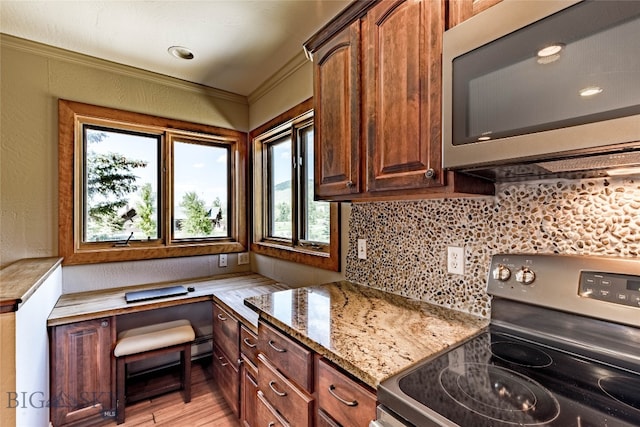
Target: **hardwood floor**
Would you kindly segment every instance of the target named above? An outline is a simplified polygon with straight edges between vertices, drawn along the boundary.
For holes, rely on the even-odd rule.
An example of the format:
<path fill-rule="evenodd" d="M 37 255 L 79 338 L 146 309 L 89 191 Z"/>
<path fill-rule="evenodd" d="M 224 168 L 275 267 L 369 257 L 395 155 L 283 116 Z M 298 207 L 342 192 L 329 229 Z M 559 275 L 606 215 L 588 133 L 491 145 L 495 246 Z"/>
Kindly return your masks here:
<path fill-rule="evenodd" d="M 240 423 L 223 397 L 219 386 L 212 378 L 211 365 L 200 362 L 194 362 L 192 366 L 192 398 L 189 404 L 184 403 L 181 391 L 176 391 L 152 398 L 133 403 L 127 406 L 125 423 L 119 426 L 130 427 L 164 426 L 177 427 L 207 426 L 224 427 L 240 427 Z M 97 425 L 101 427 L 111 427 L 117 425 L 114 419 L 109 419 Z"/>

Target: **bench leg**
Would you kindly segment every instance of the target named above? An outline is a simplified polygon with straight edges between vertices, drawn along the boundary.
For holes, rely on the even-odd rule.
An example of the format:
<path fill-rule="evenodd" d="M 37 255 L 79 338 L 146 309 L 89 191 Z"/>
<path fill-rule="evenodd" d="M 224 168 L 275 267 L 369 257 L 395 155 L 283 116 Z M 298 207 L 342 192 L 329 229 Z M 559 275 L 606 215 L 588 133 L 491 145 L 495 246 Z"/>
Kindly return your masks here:
<path fill-rule="evenodd" d="M 117 372 L 116 385 L 116 406 L 117 424 L 122 424 L 125 420 L 125 404 L 126 406 L 125 397 L 125 392 L 126 370 L 126 366 L 125 357 L 119 357 L 117 359 L 116 374 Z"/>
<path fill-rule="evenodd" d="M 188 404 L 191 400 L 191 342 L 190 344 L 185 345 L 184 349 L 181 353 L 181 363 L 183 367 L 182 374 L 182 383 L 184 395 L 184 402 Z"/>

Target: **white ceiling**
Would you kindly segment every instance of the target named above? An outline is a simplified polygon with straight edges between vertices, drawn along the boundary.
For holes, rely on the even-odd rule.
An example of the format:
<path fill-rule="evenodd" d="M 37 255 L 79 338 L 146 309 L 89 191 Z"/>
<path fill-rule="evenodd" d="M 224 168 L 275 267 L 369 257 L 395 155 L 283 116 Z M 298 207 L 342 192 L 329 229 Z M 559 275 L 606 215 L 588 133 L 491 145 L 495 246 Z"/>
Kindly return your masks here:
<path fill-rule="evenodd" d="M 258 0 L 144 1 L 140 0 L 72 1 L 14 1 L 0 0 L 0 32 L 80 53 L 147 70 L 247 96 L 302 50 L 302 43 L 344 8 L 352 0 Z M 195 58 L 189 61 L 180 60 L 168 54 L 167 48 L 174 45 L 186 46 L 194 52 Z"/>

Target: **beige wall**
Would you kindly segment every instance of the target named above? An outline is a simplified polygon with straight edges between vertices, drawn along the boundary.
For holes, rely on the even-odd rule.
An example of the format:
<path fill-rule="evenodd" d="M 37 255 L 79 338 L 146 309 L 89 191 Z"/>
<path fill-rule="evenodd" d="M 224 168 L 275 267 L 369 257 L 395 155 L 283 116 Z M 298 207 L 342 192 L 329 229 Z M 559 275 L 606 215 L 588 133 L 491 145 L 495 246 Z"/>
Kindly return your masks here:
<path fill-rule="evenodd" d="M 312 96 L 312 64 L 301 54 L 295 57 L 251 95 L 248 100 L 244 97 L 65 51 L 1 34 L 0 53 L 0 144 L 0 267 L 22 258 L 57 256 L 57 99 L 61 98 L 160 116 L 249 131 Z M 265 257 L 252 257 L 252 269 L 284 282 L 300 284 L 324 282 L 342 278 L 342 275 Z M 199 257 L 202 267 L 213 273 L 211 257 Z M 348 211 L 348 205 L 343 210 L 343 233 L 347 237 Z M 101 271 L 89 268 L 88 277 Z M 139 270 L 146 270 L 142 262 Z"/>
<path fill-rule="evenodd" d="M 273 118 L 305 100 L 313 96 L 313 72 L 312 63 L 306 59 L 302 51 L 249 96 L 249 121 L 250 129 L 255 129 Z"/>
<path fill-rule="evenodd" d="M 245 97 L 195 85 L 147 72 L 103 61 L 2 35 L 0 46 L 1 97 L 0 102 L 0 266 L 22 258 L 56 256 L 57 252 L 57 101 L 60 98 L 245 131 L 249 130 L 247 101 Z"/>
<path fill-rule="evenodd" d="M 250 128 L 254 129 L 305 100 L 313 96 L 313 70 L 312 63 L 305 58 L 301 52 L 249 96 Z M 324 283 L 343 279 L 345 266 L 349 232 L 348 225 L 351 208 L 349 204 L 343 204 L 341 208 L 342 225 L 341 230 L 342 235 L 341 244 L 341 272 L 332 272 L 257 254 L 252 254 L 252 270 L 275 280 L 298 286 Z"/>

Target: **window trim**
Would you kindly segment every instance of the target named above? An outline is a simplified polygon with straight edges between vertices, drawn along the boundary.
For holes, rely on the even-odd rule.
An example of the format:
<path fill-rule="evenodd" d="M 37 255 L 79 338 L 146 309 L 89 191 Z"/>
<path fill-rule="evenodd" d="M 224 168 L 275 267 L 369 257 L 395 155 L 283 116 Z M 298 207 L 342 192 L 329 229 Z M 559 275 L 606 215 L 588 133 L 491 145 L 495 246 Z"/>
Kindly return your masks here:
<path fill-rule="evenodd" d="M 264 209 L 263 189 L 267 182 L 267 168 L 263 166 L 266 158 L 266 150 L 263 150 L 263 144 L 257 139 L 267 137 L 269 133 L 274 133 L 286 123 L 290 123 L 313 110 L 313 97 L 301 103 L 250 132 L 249 138 L 251 142 L 253 190 L 252 195 L 252 231 L 251 250 L 255 253 L 308 265 L 333 271 L 340 271 L 340 205 L 336 202 L 330 203 L 330 240 L 327 253 L 300 246 L 293 246 L 288 242 L 283 242 L 267 237 L 266 222 L 268 214 Z"/>
<path fill-rule="evenodd" d="M 246 133 L 218 127 L 182 121 L 59 99 L 58 108 L 58 255 L 64 257 L 63 265 L 85 264 L 105 262 L 124 261 L 238 252 L 246 252 L 248 243 L 247 220 L 246 216 L 247 198 L 246 169 L 248 145 Z M 82 119 L 108 126 L 139 131 L 143 128 L 147 134 L 151 130 L 161 133 L 164 140 L 165 160 L 172 145 L 168 143 L 170 137 L 179 136 L 183 138 L 195 137 L 228 142 L 231 147 L 231 165 L 229 186 L 234 189 L 229 194 L 231 216 L 229 220 L 230 238 L 203 241 L 171 240 L 169 211 L 170 181 L 170 161 L 166 160 L 166 165 L 159 165 L 159 169 L 165 168 L 160 177 L 158 196 L 164 203 L 164 214 L 159 225 L 160 239 L 143 242 L 131 242 L 129 247 L 114 247 L 113 242 L 103 245 L 82 243 L 82 208 L 78 191 L 82 191 L 81 180 L 82 151 L 77 151 L 78 144 L 82 144 L 82 130 L 80 124 Z"/>

